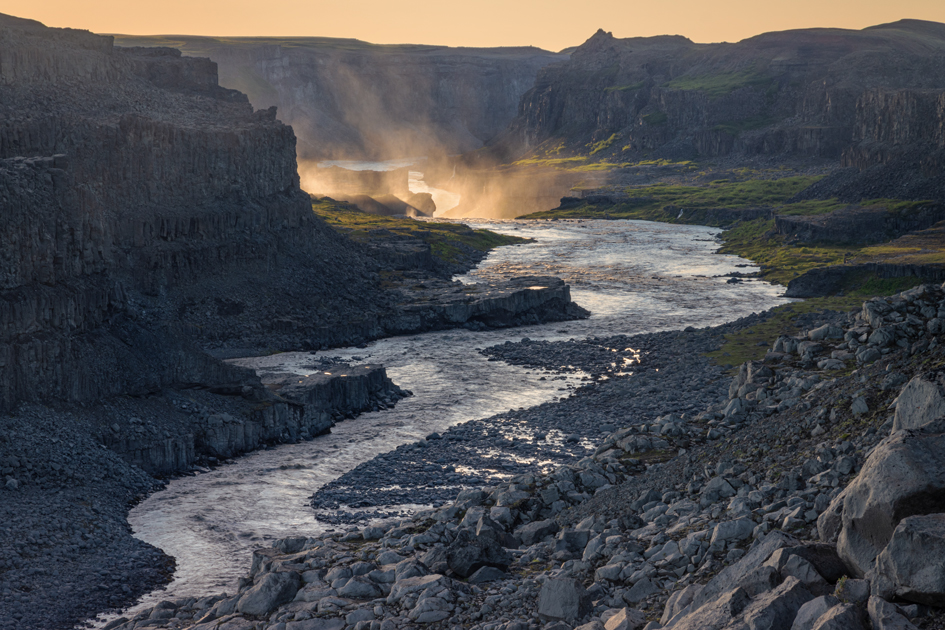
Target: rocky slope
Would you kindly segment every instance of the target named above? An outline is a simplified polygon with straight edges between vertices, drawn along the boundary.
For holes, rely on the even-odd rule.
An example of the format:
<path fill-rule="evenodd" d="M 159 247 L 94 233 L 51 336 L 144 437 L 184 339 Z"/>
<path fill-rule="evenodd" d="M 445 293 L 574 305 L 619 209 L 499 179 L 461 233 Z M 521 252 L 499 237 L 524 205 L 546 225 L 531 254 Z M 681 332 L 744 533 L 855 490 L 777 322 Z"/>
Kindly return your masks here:
<path fill-rule="evenodd" d="M 858 30 L 816 29 L 767 33 L 732 44 L 696 44 L 680 36 L 617 39 L 601 30 L 574 51 L 569 61 L 543 68 L 534 87 L 523 96 L 518 117 L 495 149 L 515 155 L 535 149 L 548 150 L 563 146 L 569 151 L 623 160 L 644 158 L 688 159 L 733 156 L 743 159 L 763 155 L 834 159 L 858 169 L 921 155 L 921 151 L 943 149 L 942 123 L 945 83 L 941 60 L 945 50 L 945 25 L 910 20 Z M 940 157 L 924 156 L 919 160 L 926 174 L 938 167 Z"/>
<path fill-rule="evenodd" d="M 237 595 L 163 603 L 131 619 L 116 620 L 114 628 L 371 629 L 472 627 L 483 630 L 623 630 L 755 628 L 798 630 L 940 627 L 945 588 L 942 572 L 942 416 L 945 406 L 942 374 L 945 292 L 939 285 L 924 285 L 892 297 L 867 300 L 857 312 L 803 316 L 808 329 L 796 337 L 778 337 L 764 360 L 741 365 L 723 400 L 693 414 L 640 415 L 602 440 L 593 455 L 570 465 L 517 475 L 492 486 L 462 490 L 453 503 L 400 523 L 314 538 L 299 535 L 257 552 Z M 542 345 L 508 344 L 493 351 L 528 365 L 558 365 L 563 352 L 578 364 L 596 365 L 600 354 L 594 342 L 557 343 L 550 355 Z M 707 331 L 678 332 L 675 344 L 701 338 Z M 595 340 L 606 348 L 638 339 Z M 679 395 L 666 397 L 668 405 L 679 404 Z"/>
<path fill-rule="evenodd" d="M 530 88 L 539 69 L 566 56 L 534 48 L 456 48 L 415 45 L 375 45 L 360 41 L 325 38 L 228 38 L 180 37 L 153 38 L 118 36 L 116 41 L 122 46 L 173 46 L 188 55 L 211 58 L 219 67 L 221 84 L 245 92 L 255 107 L 279 106 L 280 119 L 293 127 L 299 139 L 299 157 L 307 159 L 392 158 L 474 150 L 505 129 L 516 113 L 520 97 Z"/>

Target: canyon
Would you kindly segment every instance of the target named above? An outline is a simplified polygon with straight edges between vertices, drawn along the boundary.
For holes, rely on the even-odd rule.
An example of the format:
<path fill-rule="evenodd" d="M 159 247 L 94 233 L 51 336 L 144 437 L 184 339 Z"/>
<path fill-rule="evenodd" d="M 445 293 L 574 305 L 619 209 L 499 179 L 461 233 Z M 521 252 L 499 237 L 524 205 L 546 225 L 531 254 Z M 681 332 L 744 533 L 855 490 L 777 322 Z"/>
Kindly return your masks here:
<path fill-rule="evenodd" d="M 391 159 L 429 155 L 449 155 L 477 149 L 504 130 L 517 113 L 520 96 L 531 87 L 540 68 L 565 59 L 567 55 L 530 47 L 488 48 L 460 48 L 414 45 L 377 45 L 355 40 L 324 38 L 275 38 L 141 37 L 116 35 L 118 46 L 164 46 L 179 49 L 186 55 L 212 58 L 218 65 L 221 84 L 244 92 L 256 108 L 278 107 L 281 121 L 292 126 L 298 139 L 298 153 L 301 160 L 350 159 Z"/>
<path fill-rule="evenodd" d="M 388 337 L 457 329 L 467 333 L 565 321 L 588 337 L 565 340 L 567 328 L 473 352 L 556 379 L 580 369 L 585 386 L 573 391 L 544 386 L 536 407 L 466 421 L 339 470 L 306 504 L 346 531 L 291 536 L 257 552 L 235 595 L 179 598 L 109 623 L 108 628 L 174 627 L 269 630 L 387 630 L 453 621 L 482 630 L 606 630 L 671 627 L 746 627 L 779 609 L 790 621 L 815 600 L 820 629 L 834 616 L 850 628 L 938 617 L 945 586 L 931 578 L 916 584 L 906 575 L 929 564 L 908 540 L 940 544 L 939 486 L 910 493 L 907 511 L 873 505 L 886 527 L 863 552 L 861 498 L 884 484 L 883 458 L 940 439 L 939 405 L 944 303 L 941 264 L 862 263 L 841 269 L 925 286 L 812 311 L 798 305 L 748 314 L 751 305 L 784 301 L 753 269 L 710 278 L 694 259 L 719 245 L 709 228 L 622 224 L 606 229 L 581 217 L 555 233 L 551 221 L 531 231 L 578 243 L 469 282 L 453 278 L 480 263 L 498 240 L 479 248 L 429 240 L 433 224 L 410 235 L 386 228 L 346 229 L 322 218 L 358 209 L 302 191 L 300 160 L 427 158 L 425 180 L 463 195 L 454 216 L 517 216 L 533 210 L 659 205 L 653 218 L 772 223 L 758 238 L 792 239 L 791 246 L 938 238 L 945 187 L 945 25 L 909 20 L 856 31 L 813 29 L 761 35 L 735 44 L 699 45 L 679 36 L 618 40 L 602 30 L 568 54 L 522 48 L 473 50 L 423 46 L 377 46 L 352 40 L 102 36 L 0 14 L 0 591 L 0 628 L 69 628 L 106 610 L 116 611 L 170 581 L 176 560 L 132 535 L 127 509 L 177 475 L 209 475 L 247 452 L 311 440 L 359 414 L 387 411 L 411 397 L 378 363 L 364 363 L 350 348 Z M 631 196 L 627 189 L 660 182 L 723 186 L 729 177 L 774 182 L 799 177 L 789 203 L 843 202 L 788 216 L 757 203 L 693 209 Z M 671 297 L 648 318 L 627 309 L 603 319 L 576 304 L 561 271 L 598 243 L 619 243 L 596 267 L 567 272 L 584 297 L 616 292 L 630 234 L 646 235 L 648 252 L 632 276 L 638 295 L 621 295 L 624 310 L 645 290 Z M 405 167 L 386 174 L 331 171 L 335 181 L 379 195 L 410 193 Z M 849 277 L 808 265 L 788 283 L 790 297 L 849 290 Z M 411 508 L 406 520 L 368 523 L 364 499 L 389 496 Z M 304 353 L 290 369 L 259 358 L 290 350 Z M 477 470 L 463 470 L 463 442 L 478 443 Z M 872 210 L 863 199 L 922 202 Z M 723 296 L 737 296 L 741 310 L 708 308 Z M 450 238 L 499 237 L 460 226 Z M 345 360 L 318 353 L 342 346 Z M 912 505 L 934 494 L 928 510 Z"/>

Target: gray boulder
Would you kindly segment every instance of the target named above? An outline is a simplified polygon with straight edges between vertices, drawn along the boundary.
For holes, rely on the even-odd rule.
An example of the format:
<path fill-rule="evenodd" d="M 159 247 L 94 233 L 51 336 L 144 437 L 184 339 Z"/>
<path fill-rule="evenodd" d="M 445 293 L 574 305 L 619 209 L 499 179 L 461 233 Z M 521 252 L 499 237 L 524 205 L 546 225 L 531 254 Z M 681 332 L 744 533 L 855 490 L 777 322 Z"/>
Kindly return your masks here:
<path fill-rule="evenodd" d="M 723 594 L 696 608 L 687 614 L 682 614 L 675 619 L 670 621 L 666 628 L 672 628 L 676 630 L 719 630 L 730 624 L 734 618 L 741 614 L 751 600 L 748 594 L 743 589 L 737 588 Z"/>
<path fill-rule="evenodd" d="M 605 630 L 638 630 L 646 624 L 645 614 L 637 609 L 623 608 L 607 620 L 604 625 Z"/>
<path fill-rule="evenodd" d="M 892 431 L 910 430 L 918 428 L 927 424 L 931 421 L 945 416 L 945 369 L 939 369 L 920 374 L 909 381 L 900 394 L 896 406 Z"/>
<path fill-rule="evenodd" d="M 867 608 L 873 630 L 917 630 L 916 626 L 911 623 L 906 617 L 901 614 L 895 605 L 879 597 L 874 596 L 869 598 Z"/>
<path fill-rule="evenodd" d="M 554 519 L 538 521 L 527 524 L 515 530 L 515 534 L 525 546 L 530 546 L 542 540 L 547 536 L 554 535 L 560 529 Z"/>
<path fill-rule="evenodd" d="M 817 621 L 830 609 L 841 603 L 836 597 L 827 595 L 816 598 L 805 603 L 798 611 L 791 626 L 790 630 L 812 630 Z"/>
<path fill-rule="evenodd" d="M 447 562 L 450 569 L 455 573 L 465 578 L 469 577 L 476 571 L 484 566 L 491 566 L 505 571 L 512 562 L 511 554 L 495 539 L 484 536 L 477 536 L 466 530 L 460 530 L 457 536 L 447 549 Z"/>
<path fill-rule="evenodd" d="M 358 576 L 352 578 L 342 587 L 338 591 L 339 596 L 352 599 L 373 599 L 382 596 L 382 591 L 378 586 L 367 578 Z"/>
<path fill-rule="evenodd" d="M 719 542 L 740 541 L 750 538 L 756 525 L 754 521 L 748 518 L 742 518 L 736 520 L 719 523 L 713 530 L 710 542 L 712 544 Z"/>
<path fill-rule="evenodd" d="M 675 592 L 669 597 L 660 621 L 660 626 L 665 626 L 682 611 L 692 603 L 704 587 L 700 584 L 691 584 L 682 589 Z"/>
<path fill-rule="evenodd" d="M 879 444 L 867 460 L 858 476 L 843 493 L 842 528 L 838 536 L 837 551 L 855 577 L 863 577 L 871 568 L 876 557 L 886 546 L 900 520 L 918 513 L 945 511 L 945 434 L 929 434 L 922 431 L 894 433 Z"/>
<path fill-rule="evenodd" d="M 862 611 L 856 606 L 852 604 L 839 604 L 830 609 L 823 615 L 819 618 L 813 628 L 813 630 L 867 630 L 864 620 Z"/>
<path fill-rule="evenodd" d="M 765 536 L 737 562 L 725 568 L 721 572 L 708 582 L 690 606 L 694 610 L 714 600 L 723 594 L 736 589 L 741 580 L 751 572 L 762 565 L 779 548 L 796 546 L 799 542 L 794 538 L 776 529 Z M 741 588 L 742 593 L 746 592 Z"/>
<path fill-rule="evenodd" d="M 763 565 L 751 571 L 739 581 L 739 587 L 743 588 L 751 597 L 753 597 L 772 590 L 780 583 L 781 579 L 779 571 L 772 566 Z"/>
<path fill-rule="evenodd" d="M 624 595 L 624 600 L 632 604 L 636 604 L 642 601 L 648 597 L 660 591 L 660 587 L 648 578 L 644 578 L 635 583 Z"/>
<path fill-rule="evenodd" d="M 838 583 L 835 592 L 835 596 L 845 603 L 850 603 L 859 604 L 866 603 L 870 595 L 871 588 L 870 581 L 865 579 L 846 579 Z"/>
<path fill-rule="evenodd" d="M 945 606 L 945 513 L 904 518 L 897 526 L 888 544 L 879 555 L 871 577 L 877 584 L 879 592 L 891 591 L 897 596 L 909 601 L 939 607 Z"/>
<path fill-rule="evenodd" d="M 789 630 L 800 608 L 814 597 L 801 581 L 793 577 L 788 577 L 779 587 L 755 598 L 742 614 L 742 621 L 745 627 L 755 630 Z"/>
<path fill-rule="evenodd" d="M 278 606 L 292 601 L 298 591 L 300 580 L 298 574 L 291 572 L 278 572 L 264 574 L 253 587 L 246 591 L 240 598 L 235 609 L 241 613 L 254 616 L 262 616 L 267 615 Z"/>
<path fill-rule="evenodd" d="M 591 596 L 579 581 L 571 578 L 563 579 L 549 579 L 543 585 L 539 595 L 538 608 L 538 613 L 541 618 L 547 620 L 574 621 L 580 619 L 589 613 L 591 609 Z"/>

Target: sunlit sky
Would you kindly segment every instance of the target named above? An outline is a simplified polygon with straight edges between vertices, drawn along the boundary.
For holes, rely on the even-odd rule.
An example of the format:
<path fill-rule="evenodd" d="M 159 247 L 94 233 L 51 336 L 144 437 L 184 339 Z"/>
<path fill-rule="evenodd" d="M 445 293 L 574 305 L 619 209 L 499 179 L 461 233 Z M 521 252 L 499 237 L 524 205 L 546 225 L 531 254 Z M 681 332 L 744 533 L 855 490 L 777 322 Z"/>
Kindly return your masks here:
<path fill-rule="evenodd" d="M 737 41 L 767 31 L 814 27 L 858 28 L 908 18 L 945 22 L 945 0 L 677 0 L 670 2 L 615 0 L 480 0 L 447 2 L 428 0 L 397 2 L 388 0 L 123 0 L 1 0 L 0 12 L 35 19 L 51 26 L 88 29 L 98 33 L 211 35 L 218 36 L 316 36 L 355 38 L 376 43 L 415 43 L 457 46 L 496 46 L 533 45 L 554 51 L 582 43 L 600 27 L 619 37 L 682 34 L 697 42 Z"/>

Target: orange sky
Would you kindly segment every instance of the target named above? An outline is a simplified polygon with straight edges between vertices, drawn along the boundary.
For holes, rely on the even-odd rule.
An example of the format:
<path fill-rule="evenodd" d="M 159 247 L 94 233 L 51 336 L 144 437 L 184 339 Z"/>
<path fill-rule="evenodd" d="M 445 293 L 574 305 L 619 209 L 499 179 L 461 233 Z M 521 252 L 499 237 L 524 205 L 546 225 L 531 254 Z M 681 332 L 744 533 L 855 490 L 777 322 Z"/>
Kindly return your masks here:
<path fill-rule="evenodd" d="M 643 0 L 476 0 L 469 2 L 366 0 L 65 0 L 1 0 L 0 12 L 38 20 L 50 26 L 82 28 L 101 33 L 351 37 L 377 43 L 416 43 L 475 46 L 534 45 L 554 51 L 583 42 L 599 27 L 612 32 L 618 37 L 683 34 L 698 42 L 735 41 L 766 31 L 817 26 L 856 28 L 908 18 L 945 22 L 945 0 L 676 0 L 672 2 Z"/>

